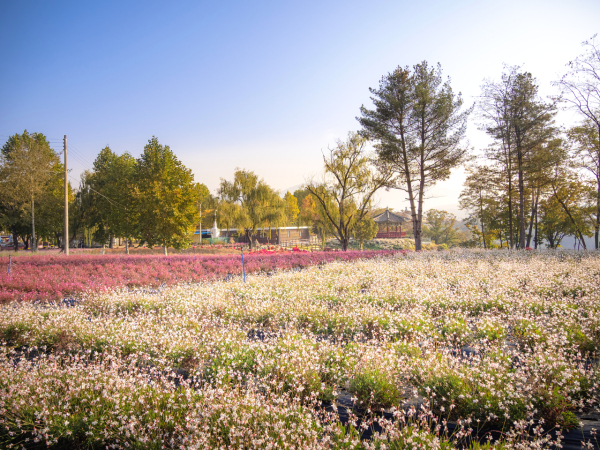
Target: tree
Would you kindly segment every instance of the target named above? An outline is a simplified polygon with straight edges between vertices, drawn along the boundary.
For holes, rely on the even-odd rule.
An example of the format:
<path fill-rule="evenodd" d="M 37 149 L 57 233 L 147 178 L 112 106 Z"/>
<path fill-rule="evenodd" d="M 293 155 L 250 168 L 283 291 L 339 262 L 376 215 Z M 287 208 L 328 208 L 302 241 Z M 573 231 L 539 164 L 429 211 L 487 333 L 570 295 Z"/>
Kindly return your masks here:
<path fill-rule="evenodd" d="M 541 168 L 533 164 L 536 152 L 544 148 L 544 144 L 554 137 L 553 119 L 555 114 L 555 104 L 543 102 L 538 96 L 538 86 L 530 73 L 521 71 L 520 66 L 506 67 L 499 82 L 485 80 L 479 104 L 479 110 L 484 123 L 482 127 L 496 142 L 488 149 L 488 157 L 500 164 L 500 171 L 508 181 L 508 216 L 510 231 L 509 236 L 511 249 L 514 245 L 513 234 L 513 176 L 517 176 L 517 188 L 519 200 L 517 218 L 519 227 L 518 234 L 518 247 L 524 249 L 526 244 L 526 221 L 525 217 L 526 201 L 526 178 Z"/>
<path fill-rule="evenodd" d="M 88 217 L 88 225 L 95 229 L 93 236 L 95 241 L 103 244 L 109 241 L 111 245 L 114 237 L 124 237 L 126 244 L 126 253 L 129 251 L 128 242 L 134 235 L 137 228 L 137 210 L 134 205 L 135 201 L 136 176 L 137 164 L 136 160 L 127 152 L 118 156 L 107 146 L 102 149 L 94 162 L 94 170 L 85 181 L 88 192 L 91 198 L 91 203 L 87 206 L 92 209 Z"/>
<path fill-rule="evenodd" d="M 378 229 L 378 225 L 374 221 L 372 217 L 366 214 L 356 225 L 354 232 L 354 238 L 358 241 L 360 246 L 360 250 L 363 250 L 363 246 L 364 242 L 373 239 L 377 235 Z"/>
<path fill-rule="evenodd" d="M 378 143 L 376 147 L 380 163 L 396 173 L 399 177 L 390 186 L 407 192 L 411 210 L 414 237 L 416 250 L 421 250 L 423 204 L 426 190 L 438 182 L 448 178 L 452 169 L 463 163 L 466 157 L 466 148 L 460 146 L 466 131 L 467 118 L 473 108 L 461 111 L 463 101 L 460 94 L 455 95 L 448 81 L 443 82 L 441 65 L 431 69 L 425 61 L 411 69 L 398 67 L 395 71 L 382 78 L 378 89 L 370 88 L 375 109 L 371 110 L 361 106 L 362 117 L 356 118 L 362 125 L 364 134 Z"/>
<path fill-rule="evenodd" d="M 440 210 L 432 209 L 427 211 L 426 216 L 427 225 L 423 229 L 425 236 L 430 237 L 437 245 L 444 244 L 451 246 L 458 244 L 461 240 L 460 231 L 455 226 L 456 222 L 456 218 L 453 214 Z"/>
<path fill-rule="evenodd" d="M 199 184 L 194 182 L 193 172 L 182 164 L 168 146 L 164 146 L 159 143 L 156 137 L 152 137 L 144 148 L 142 155 L 137 161 L 134 192 L 135 198 L 135 208 L 139 214 L 138 227 L 138 233 L 147 243 L 151 247 L 158 244 L 163 246 L 165 255 L 168 247 L 185 248 L 191 241 L 193 233 L 199 220 L 198 204 L 200 197 L 200 189 Z"/>
<path fill-rule="evenodd" d="M 210 191 L 206 185 L 202 183 L 198 184 L 199 198 L 198 206 L 200 217 L 200 223 L 198 225 L 200 229 L 200 237 L 202 228 L 211 228 L 214 223 L 214 217 L 211 213 L 217 212 L 217 216 L 221 214 L 219 199 L 216 197 L 211 195 Z"/>
<path fill-rule="evenodd" d="M 297 200 L 295 196 L 288 192 L 287 191 L 284 197 L 285 207 L 285 216 L 287 224 L 286 225 L 293 223 L 296 219 L 299 213 L 299 209 Z"/>
<path fill-rule="evenodd" d="M 589 189 L 586 189 L 585 183 L 574 173 L 564 166 L 557 166 L 555 170 L 554 176 L 550 184 L 552 191 L 552 198 L 558 202 L 569 219 L 574 235 L 580 242 L 584 249 L 588 249 L 583 235 L 591 236 L 589 219 L 589 204 L 586 204 L 586 196 L 589 200 Z"/>
<path fill-rule="evenodd" d="M 570 129 L 567 134 L 574 154 L 574 161 L 577 167 L 586 170 L 593 177 L 594 183 L 592 198 L 594 205 L 594 239 L 595 249 L 599 249 L 600 219 L 600 147 L 599 128 L 592 120 L 588 118 L 581 124 Z"/>
<path fill-rule="evenodd" d="M 491 223 L 495 210 L 494 206 L 495 188 L 489 168 L 485 166 L 481 167 L 476 166 L 467 168 L 467 177 L 465 181 L 463 190 L 460 195 L 459 205 L 461 209 L 466 210 L 471 214 L 469 218 L 474 224 L 478 223 L 481 228 L 481 242 L 484 248 L 488 248 L 490 240 Z"/>
<path fill-rule="evenodd" d="M 28 210 L 30 214 L 32 251 L 37 252 L 38 238 L 35 227 L 35 203 L 45 197 L 48 201 L 48 190 L 52 182 L 61 177 L 62 169 L 58 155 L 50 146 L 44 135 L 40 133 L 29 134 L 26 129 L 21 135 L 16 134 L 10 137 L 2 148 L 0 155 L 0 179 L 2 183 L 2 195 L 3 199 L 13 211 Z"/>
<path fill-rule="evenodd" d="M 329 156 L 323 155 L 325 170 L 324 182 L 317 182 L 313 179 L 306 184 L 306 189 L 313 197 L 319 208 L 319 212 L 328 223 L 336 237 L 340 242 L 343 251 L 347 250 L 349 241 L 355 227 L 369 211 L 374 193 L 381 188 L 389 184 L 392 174 L 384 168 L 372 167 L 371 161 L 366 153 L 367 139 L 356 133 L 350 133 L 346 142 L 338 140 L 335 148 L 329 150 Z"/>
<path fill-rule="evenodd" d="M 583 124 L 570 131 L 570 138 L 576 142 L 579 148 L 579 157 L 585 156 L 580 162 L 585 161 L 583 166 L 594 174 L 597 180 L 597 195 L 595 217 L 595 248 L 599 249 L 600 209 L 600 182 L 597 175 L 600 164 L 600 117 L 600 48 L 596 41 L 596 34 L 591 39 L 582 43 L 585 49 L 584 53 L 568 63 L 570 71 L 558 81 L 553 83 L 561 91 L 558 99 L 566 103 L 583 117 Z"/>
<path fill-rule="evenodd" d="M 59 247 L 63 248 L 60 244 L 64 230 L 64 176 L 58 174 L 50 179 L 43 192 L 37 196 L 36 203 L 36 212 L 35 219 L 36 231 L 38 235 L 46 240 L 53 240 L 57 243 Z M 73 200 L 74 194 L 69 184 L 68 186 L 69 202 Z M 60 172 L 64 166 L 62 164 L 58 164 L 56 169 Z"/>
<path fill-rule="evenodd" d="M 0 192 L 0 226 L 4 229 L 9 230 L 13 237 L 14 251 L 18 252 L 18 240 L 19 236 L 26 235 L 30 228 L 30 222 L 29 218 L 24 210 L 20 208 L 20 205 L 14 203 L 4 195 L 4 188 Z M 1 170 L 0 172 L 0 177 L 4 175 Z M 2 180 L 2 187 L 4 182 Z"/>
<path fill-rule="evenodd" d="M 225 201 L 219 201 L 218 212 L 219 221 L 221 228 L 227 229 L 228 235 L 230 230 L 238 220 L 241 213 L 241 207 L 237 204 L 231 202 Z"/>
<path fill-rule="evenodd" d="M 558 248 L 563 238 L 568 235 L 574 235 L 576 232 L 571 221 L 563 208 L 554 196 L 541 200 L 540 207 L 540 214 L 539 233 L 540 237 L 546 240 L 549 248 L 555 249 Z"/>
<path fill-rule="evenodd" d="M 280 226 L 285 220 L 285 202 L 278 194 L 253 172 L 236 168 L 234 175 L 234 180 L 230 182 L 222 179 L 219 190 L 219 195 L 222 200 L 239 205 L 238 213 L 234 218 L 238 228 L 242 228 L 251 248 L 259 227 Z"/>
<path fill-rule="evenodd" d="M 297 203 L 301 210 L 301 207 L 305 198 L 309 195 L 309 192 L 305 189 L 296 189 L 293 194 L 297 201 Z"/>
<path fill-rule="evenodd" d="M 316 204 L 313 197 L 309 194 L 304 196 L 301 202 L 301 206 L 298 217 L 298 222 L 299 226 L 311 226 L 313 221 L 316 214 Z"/>

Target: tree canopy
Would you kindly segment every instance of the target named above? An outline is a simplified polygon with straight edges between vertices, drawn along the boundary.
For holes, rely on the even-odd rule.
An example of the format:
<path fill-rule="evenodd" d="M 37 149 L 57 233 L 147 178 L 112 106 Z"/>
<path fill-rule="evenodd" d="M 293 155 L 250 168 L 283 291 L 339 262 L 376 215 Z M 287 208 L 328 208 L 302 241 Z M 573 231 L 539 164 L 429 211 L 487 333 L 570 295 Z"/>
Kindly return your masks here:
<path fill-rule="evenodd" d="M 138 232 L 141 237 L 149 246 L 162 245 L 166 253 L 168 247 L 185 248 L 189 243 L 199 219 L 198 203 L 200 199 L 200 185 L 195 183 L 191 170 L 185 167 L 176 157 L 169 147 L 161 145 L 154 136 L 144 148 L 142 155 L 137 160 L 137 167 L 134 192 L 136 209 L 139 215 Z"/>
<path fill-rule="evenodd" d="M 61 182 L 63 168 L 58 155 L 50 146 L 45 136 L 40 133 L 28 133 L 26 129 L 22 134 L 16 134 L 10 137 L 0 151 L 0 181 L 2 185 L 2 191 L 1 200 L 5 214 L 4 221 L 13 231 L 13 239 L 16 243 L 17 228 L 25 231 L 31 238 L 31 245 L 33 252 L 37 251 L 39 237 L 36 233 L 36 224 L 35 215 L 36 209 L 41 213 L 42 222 L 38 221 L 38 226 L 46 236 L 56 229 L 56 218 L 53 212 L 60 206 L 60 194 L 58 186 Z M 29 227 L 24 223 L 25 216 L 29 217 Z"/>
<path fill-rule="evenodd" d="M 286 220 L 286 202 L 269 186 L 253 172 L 237 168 L 232 181 L 221 179 L 219 195 L 222 200 L 239 206 L 233 220 L 237 227 L 244 230 L 244 234 L 251 247 L 257 234 L 258 228 L 277 227 L 282 226 Z"/>
<path fill-rule="evenodd" d="M 380 165 L 393 171 L 398 176 L 388 186 L 407 191 L 411 211 L 416 251 L 421 249 L 421 234 L 423 207 L 426 189 L 447 178 L 453 169 L 465 161 L 467 150 L 466 146 L 461 145 L 466 132 L 467 119 L 472 109 L 462 110 L 463 101 L 460 94 L 455 95 L 448 81 L 443 81 L 441 65 L 433 68 L 425 61 L 411 68 L 400 67 L 382 78 L 377 89 L 370 88 L 374 109 L 369 109 L 362 105 L 360 110 L 362 116 L 357 118 L 363 128 L 362 133 L 375 141 Z"/>
<path fill-rule="evenodd" d="M 367 153 L 367 139 L 356 133 L 349 133 L 347 141 L 338 140 L 336 147 L 329 150 L 329 155 L 323 155 L 325 173 L 324 181 L 311 180 L 306 184 L 306 188 L 318 205 L 322 218 L 326 220 L 330 226 L 333 233 L 340 242 L 342 250 L 346 251 L 351 237 L 356 226 L 370 210 L 374 193 L 381 188 L 388 185 L 391 179 L 391 172 L 384 167 L 374 166 L 371 159 Z"/>

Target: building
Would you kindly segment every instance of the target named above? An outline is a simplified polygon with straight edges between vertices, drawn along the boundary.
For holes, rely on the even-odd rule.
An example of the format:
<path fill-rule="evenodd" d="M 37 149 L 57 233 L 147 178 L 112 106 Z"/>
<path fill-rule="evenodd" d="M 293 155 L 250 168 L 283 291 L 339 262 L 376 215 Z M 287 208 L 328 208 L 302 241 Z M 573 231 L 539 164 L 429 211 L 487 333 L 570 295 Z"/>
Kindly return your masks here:
<path fill-rule="evenodd" d="M 309 226 L 301 227 L 287 227 L 258 229 L 257 233 L 253 238 L 261 244 L 265 244 L 289 246 L 313 243 L 318 243 L 317 237 L 311 234 Z M 223 229 L 219 229 L 219 237 L 226 241 L 231 237 L 235 238 L 237 242 L 243 243 L 247 243 L 247 239 L 242 229 L 241 234 L 238 234 L 238 229 L 233 228 L 228 230 Z M 202 239 L 209 239 L 213 237 L 215 227 L 211 230 L 205 229 L 202 230 Z M 198 244 L 198 232 L 196 230 L 194 242 Z"/>
<path fill-rule="evenodd" d="M 373 218 L 374 222 L 378 224 L 379 229 L 375 238 L 400 238 L 405 237 L 407 233 L 402 230 L 402 224 L 411 220 L 402 213 L 398 214 L 390 211 L 386 208 L 384 212 L 374 217 Z"/>

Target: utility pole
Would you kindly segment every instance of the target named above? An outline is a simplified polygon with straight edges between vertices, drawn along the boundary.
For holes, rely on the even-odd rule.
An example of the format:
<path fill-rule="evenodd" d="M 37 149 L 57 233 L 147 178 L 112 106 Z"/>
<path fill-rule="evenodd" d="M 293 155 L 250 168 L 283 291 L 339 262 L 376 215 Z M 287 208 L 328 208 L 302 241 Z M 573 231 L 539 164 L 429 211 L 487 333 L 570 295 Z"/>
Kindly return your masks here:
<path fill-rule="evenodd" d="M 65 255 L 69 255 L 69 249 L 68 226 L 68 181 L 67 158 L 67 137 L 68 136 L 64 135 L 64 192 L 65 196 L 64 205 L 64 244 L 64 249 Z"/>

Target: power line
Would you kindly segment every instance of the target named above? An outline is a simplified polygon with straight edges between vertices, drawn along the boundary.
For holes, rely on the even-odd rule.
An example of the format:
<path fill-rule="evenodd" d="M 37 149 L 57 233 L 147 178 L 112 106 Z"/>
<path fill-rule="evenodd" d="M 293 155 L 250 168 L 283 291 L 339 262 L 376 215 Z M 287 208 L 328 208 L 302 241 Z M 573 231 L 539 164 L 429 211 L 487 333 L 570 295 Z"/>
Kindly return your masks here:
<path fill-rule="evenodd" d="M 78 155 L 72 152 L 70 152 L 69 157 L 72 158 L 78 163 L 83 166 L 84 166 L 84 169 L 89 170 L 90 170 L 90 168 L 87 162 L 83 161 Z"/>
<path fill-rule="evenodd" d="M 76 146 L 73 146 L 70 142 L 69 145 L 69 150 L 75 149 L 74 150 L 78 160 L 83 163 L 86 168 L 90 169 L 93 167 L 93 163 L 90 163 L 84 153 L 84 152 L 80 151 Z"/>
<path fill-rule="evenodd" d="M 125 206 L 108 197 L 92 188 L 88 185 L 86 188 L 92 191 L 105 198 L 112 204 L 114 203 L 115 206 L 119 206 L 125 209 L 127 209 Z M 69 177 L 76 181 L 80 181 L 73 177 L 69 175 Z"/>

